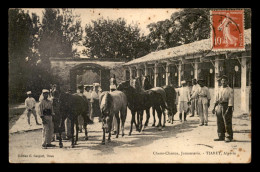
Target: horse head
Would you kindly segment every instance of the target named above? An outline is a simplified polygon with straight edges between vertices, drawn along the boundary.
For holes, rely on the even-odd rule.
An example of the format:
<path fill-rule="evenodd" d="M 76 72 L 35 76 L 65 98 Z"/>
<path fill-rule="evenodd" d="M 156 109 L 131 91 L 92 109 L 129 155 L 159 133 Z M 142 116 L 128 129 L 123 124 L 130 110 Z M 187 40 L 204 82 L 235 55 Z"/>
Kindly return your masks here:
<path fill-rule="evenodd" d="M 109 92 L 103 92 L 100 96 L 100 108 L 102 115 L 103 123 L 103 127 L 106 131 L 107 132 L 111 130 L 111 126 L 113 118 L 113 113 L 111 113 L 113 110 L 112 102 L 113 100 Z"/>

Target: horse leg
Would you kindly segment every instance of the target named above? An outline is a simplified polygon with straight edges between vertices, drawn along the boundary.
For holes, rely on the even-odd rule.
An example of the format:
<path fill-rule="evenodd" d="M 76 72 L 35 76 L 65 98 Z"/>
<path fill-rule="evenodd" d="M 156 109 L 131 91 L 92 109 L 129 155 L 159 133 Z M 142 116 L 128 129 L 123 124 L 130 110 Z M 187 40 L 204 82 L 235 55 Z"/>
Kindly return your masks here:
<path fill-rule="evenodd" d="M 132 131 L 133 124 L 134 122 L 136 126 L 135 119 L 135 112 L 133 111 L 131 111 L 132 116 L 130 129 L 129 136 L 131 135 Z"/>
<path fill-rule="evenodd" d="M 117 132 L 116 137 L 117 139 L 120 131 L 120 123 L 119 112 L 115 114 L 115 115 L 117 122 Z"/>
<path fill-rule="evenodd" d="M 143 124 L 142 126 L 143 118 L 143 112 L 145 111 L 140 111 L 140 127 L 139 131 L 140 133 L 143 129 Z"/>
<path fill-rule="evenodd" d="M 140 126 L 140 115 L 138 110 L 137 113 L 137 120 L 136 131 L 139 131 L 140 130 L 139 126 L 140 128 L 139 124 Z"/>
<path fill-rule="evenodd" d="M 146 119 L 145 126 L 148 126 L 150 115 L 150 108 L 148 109 L 146 109 Z"/>
<path fill-rule="evenodd" d="M 154 118 L 152 126 L 155 126 L 156 121 L 155 116 L 155 107 L 152 107 L 153 113 L 153 120 Z"/>
<path fill-rule="evenodd" d="M 102 143 L 104 146 L 105 142 L 105 128 L 103 128 L 103 138 Z"/>
<path fill-rule="evenodd" d="M 163 128 L 164 126 L 165 128 L 166 118 L 165 108 L 162 108 L 162 111 L 164 118 Z"/>
<path fill-rule="evenodd" d="M 156 108 L 155 106 L 156 110 L 159 120 L 159 122 L 158 125 L 160 131 L 162 126 L 161 122 L 161 118 L 162 112 L 160 106 L 156 106 Z"/>
<path fill-rule="evenodd" d="M 127 113 L 127 109 L 124 110 L 123 109 L 120 113 L 121 117 L 121 124 L 122 122 L 121 126 L 122 134 L 122 138 L 124 135 L 124 126 L 126 118 Z M 121 112 L 122 112 L 122 113 L 121 114 Z"/>
<path fill-rule="evenodd" d="M 62 148 L 63 146 L 62 139 L 61 134 L 62 136 L 62 126 L 64 126 L 64 124 L 65 118 L 62 117 L 60 122 L 59 129 L 59 147 Z"/>
<path fill-rule="evenodd" d="M 79 126 L 78 120 L 75 120 L 76 129 L 76 133 L 75 144 L 76 145 L 78 140 Z"/>
<path fill-rule="evenodd" d="M 85 140 L 88 140 L 88 136 L 87 125 L 87 116 L 85 115 L 83 119 L 84 119 L 84 127 L 83 125 L 85 132 Z"/>
<path fill-rule="evenodd" d="M 111 130 L 109 130 L 108 141 L 109 143 L 111 140 Z"/>
<path fill-rule="evenodd" d="M 76 147 L 74 145 L 74 117 L 72 117 L 71 122 L 71 138 L 72 136 L 71 146 L 72 148 Z"/>

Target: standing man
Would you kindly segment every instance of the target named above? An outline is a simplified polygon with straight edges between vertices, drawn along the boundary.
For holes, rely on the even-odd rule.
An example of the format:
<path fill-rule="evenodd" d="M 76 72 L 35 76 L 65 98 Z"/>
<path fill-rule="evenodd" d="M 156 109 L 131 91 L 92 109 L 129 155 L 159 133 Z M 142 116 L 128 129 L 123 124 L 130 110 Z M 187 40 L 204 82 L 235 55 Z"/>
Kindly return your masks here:
<path fill-rule="evenodd" d="M 191 114 L 193 114 L 189 117 L 194 117 L 195 113 L 195 110 L 197 115 L 198 115 L 198 111 L 197 104 L 198 100 L 196 96 L 195 98 L 191 100 Z M 195 93 L 200 87 L 200 85 L 198 84 L 196 79 L 194 79 L 196 78 L 192 79 L 192 86 L 193 84 L 191 92 L 191 98 L 193 95 L 193 98 Z"/>
<path fill-rule="evenodd" d="M 110 80 L 110 92 L 112 92 L 116 90 L 117 86 L 116 77 L 115 79 L 115 74 L 113 74 L 113 76 Z M 115 116 L 114 115 L 112 123 L 112 127 L 111 132 L 112 130 L 112 135 L 114 135 L 118 132 L 116 131 L 117 127 L 117 121 Z"/>
<path fill-rule="evenodd" d="M 34 98 L 32 96 L 32 92 L 30 91 L 28 91 L 27 94 L 28 97 L 25 100 L 26 113 L 27 115 L 28 124 L 31 126 L 30 122 L 30 118 L 31 114 L 32 113 L 35 119 L 37 125 L 41 125 L 38 122 L 35 108 L 36 102 Z"/>
<path fill-rule="evenodd" d="M 83 93 L 84 93 L 84 85 L 80 85 L 78 86 L 78 90 L 77 94 L 80 96 L 89 104 L 87 101 L 87 99 Z M 84 124 L 84 120 L 82 116 L 80 114 L 78 117 L 79 131 L 81 133 L 82 133 L 82 129 Z"/>
<path fill-rule="evenodd" d="M 220 141 L 231 142 L 233 139 L 232 120 L 232 116 L 234 105 L 234 94 L 232 88 L 231 89 L 228 85 L 228 80 L 227 76 L 223 75 L 221 78 L 221 83 L 222 87 L 219 88 L 217 93 L 214 107 L 212 111 L 213 115 L 214 114 L 216 113 L 217 119 L 217 126 L 218 138 L 213 140 L 216 141 Z M 226 132 L 226 136 L 225 134 Z"/>
<path fill-rule="evenodd" d="M 87 98 L 88 102 L 89 110 L 89 115 L 88 113 L 90 120 L 89 124 L 93 124 L 93 117 L 90 115 L 92 114 L 91 111 L 91 106 L 90 102 L 91 98 L 91 91 L 90 93 L 91 88 L 88 84 L 85 88 L 85 92 L 82 94 Z"/>
<path fill-rule="evenodd" d="M 186 121 L 186 117 L 188 108 L 188 103 L 190 99 L 190 93 L 185 80 L 181 81 L 181 83 L 182 86 L 178 89 L 178 107 L 180 122 L 182 122 L 182 114 L 184 111 L 184 121 Z"/>
<path fill-rule="evenodd" d="M 117 86 L 117 83 L 116 78 L 114 73 L 110 80 L 110 92 L 112 88 L 113 91 L 116 90 Z"/>
<path fill-rule="evenodd" d="M 56 145 L 52 145 L 51 142 L 53 134 L 53 124 L 52 117 L 54 114 L 52 103 L 49 99 L 48 101 L 49 90 L 45 89 L 43 89 L 42 92 L 43 96 L 43 100 L 40 102 L 39 106 L 39 110 L 40 116 L 42 120 L 43 126 L 43 136 L 42 147 L 45 148 L 49 147 L 53 147 Z"/>
<path fill-rule="evenodd" d="M 91 101 L 90 99 L 91 107 L 91 112 L 92 117 L 99 117 L 99 122 L 102 122 L 101 117 L 101 113 L 99 105 L 99 98 L 100 94 L 99 87 L 99 83 L 93 83 L 94 90 L 91 93 Z"/>
<path fill-rule="evenodd" d="M 197 90 L 192 96 L 191 99 L 193 99 L 197 98 L 197 106 L 199 114 L 200 120 L 200 125 L 198 126 L 203 126 L 203 125 L 207 126 L 208 124 L 208 109 L 210 105 L 210 98 L 211 100 L 210 94 L 208 89 L 205 85 L 205 81 L 203 79 L 199 79 L 198 82 L 200 86 Z"/>

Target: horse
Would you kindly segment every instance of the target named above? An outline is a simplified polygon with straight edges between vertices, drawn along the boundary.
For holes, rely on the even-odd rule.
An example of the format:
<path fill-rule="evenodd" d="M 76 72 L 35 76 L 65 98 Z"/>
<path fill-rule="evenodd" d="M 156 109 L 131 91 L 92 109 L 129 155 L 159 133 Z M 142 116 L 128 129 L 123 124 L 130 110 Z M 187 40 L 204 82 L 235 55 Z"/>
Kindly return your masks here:
<path fill-rule="evenodd" d="M 168 121 L 167 119 L 168 123 L 169 123 L 173 124 L 174 118 L 174 116 L 177 112 L 176 98 L 177 94 L 174 87 L 169 85 L 166 85 L 162 87 L 165 91 L 166 95 L 166 100 L 168 107 L 167 112 L 168 110 Z"/>
<path fill-rule="evenodd" d="M 153 88 L 149 81 L 147 76 L 143 76 L 145 77 L 137 77 L 136 79 L 138 82 L 133 82 L 134 87 L 138 86 L 138 84 L 137 83 L 141 82 L 141 86 L 140 84 L 141 89 L 154 91 L 155 92 L 162 95 L 163 101 L 161 101 L 161 107 L 164 118 L 163 128 L 164 127 L 165 127 L 166 120 L 165 109 L 168 109 L 168 107 L 166 99 L 166 95 L 165 90 L 161 87 L 155 87 Z M 155 126 L 156 121 L 155 116 L 155 109 L 156 108 L 152 107 L 153 111 L 153 118 L 154 120 L 152 126 Z M 150 112 L 146 111 L 147 117 L 147 119 L 145 125 L 146 126 L 148 125 L 150 116 Z M 157 127 L 159 127 L 160 124 L 158 123 Z"/>
<path fill-rule="evenodd" d="M 105 144 L 105 133 L 109 133 L 108 137 L 108 141 L 111 141 L 110 136 L 111 138 L 111 131 L 112 123 L 114 115 L 115 115 L 117 122 L 117 131 L 116 138 L 118 138 L 119 132 L 120 120 L 121 117 L 121 122 L 122 122 L 121 126 L 122 132 L 122 138 L 124 135 L 124 126 L 127 114 L 127 98 L 125 94 L 123 92 L 116 90 L 117 91 L 109 92 L 107 91 L 100 94 L 99 101 L 100 108 L 102 115 L 102 119 L 103 137 L 102 144 Z M 119 117 L 119 111 L 120 113 L 120 118 Z"/>
<path fill-rule="evenodd" d="M 62 132 L 62 128 L 64 128 L 64 123 L 65 119 L 69 118 L 71 122 L 71 134 L 72 138 L 71 143 L 71 147 L 74 148 L 77 143 L 78 139 L 79 126 L 78 125 L 78 120 L 77 120 L 79 116 L 82 116 L 84 120 L 84 124 L 85 136 L 85 140 L 88 140 L 87 123 L 91 122 L 90 121 L 89 116 L 87 115 L 89 111 L 88 101 L 81 96 L 77 94 L 72 94 L 61 92 L 58 94 L 56 94 L 54 98 L 57 99 L 57 105 L 59 109 L 60 113 L 60 119 L 55 119 L 60 121 L 59 124 L 59 147 L 62 148 L 63 146 L 61 134 Z M 76 126 L 76 138 L 74 141 L 74 123 Z"/>
<path fill-rule="evenodd" d="M 125 93 L 127 98 L 128 103 L 128 107 L 131 111 L 132 117 L 131 121 L 131 125 L 129 134 L 131 136 L 133 123 L 135 124 L 137 131 L 141 132 L 143 128 L 142 122 L 143 120 L 143 112 L 145 109 L 147 113 L 151 107 L 154 107 L 159 117 L 162 113 L 160 105 L 160 104 L 163 99 L 162 99 L 161 95 L 155 92 L 150 90 L 144 91 L 139 91 L 135 88 L 130 85 L 130 81 L 129 80 L 127 81 L 123 81 L 118 85 L 117 90 L 119 90 Z M 135 119 L 135 115 L 137 112 L 137 125 Z M 159 120 L 159 124 L 161 124 L 161 120 Z M 158 130 L 161 130 L 160 126 Z"/>
<path fill-rule="evenodd" d="M 142 79 L 142 88 L 145 90 L 151 90 L 156 91 L 156 92 L 161 94 L 165 103 L 165 107 L 163 103 L 162 109 L 164 117 L 164 122 L 163 127 L 165 127 L 166 119 L 165 109 L 167 109 L 168 113 L 168 123 L 170 120 L 172 124 L 173 122 L 173 118 L 176 112 L 177 112 L 177 108 L 175 102 L 176 96 L 176 92 L 174 88 L 175 87 L 164 85 L 166 86 L 160 87 L 154 87 L 150 84 L 149 79 L 147 76 L 144 76 Z M 155 126 L 155 121 L 156 123 L 155 116 L 155 111 L 153 107 L 153 113 L 154 121 L 152 126 Z M 147 125 L 148 123 L 150 121 L 147 121 Z M 171 121 L 170 119 L 169 117 L 171 117 Z"/>

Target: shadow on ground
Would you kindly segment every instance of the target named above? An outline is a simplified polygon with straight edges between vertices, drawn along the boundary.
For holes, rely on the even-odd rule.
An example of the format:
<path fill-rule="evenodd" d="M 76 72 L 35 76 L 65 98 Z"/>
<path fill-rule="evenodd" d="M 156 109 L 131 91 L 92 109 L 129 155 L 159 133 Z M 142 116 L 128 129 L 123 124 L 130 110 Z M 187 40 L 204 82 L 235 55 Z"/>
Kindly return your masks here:
<path fill-rule="evenodd" d="M 108 135 L 106 133 L 106 144 L 104 145 L 101 144 L 101 136 L 93 136 L 89 137 L 89 140 L 87 144 L 85 143 L 80 143 L 75 147 L 80 148 L 93 150 L 100 151 L 97 155 L 111 154 L 115 153 L 114 150 L 115 147 L 130 148 L 146 146 L 153 143 L 154 141 L 171 137 L 176 137 L 176 134 L 185 133 L 183 132 L 188 132 L 198 127 L 199 122 L 197 121 L 189 121 L 182 123 L 174 121 L 176 122 L 173 124 L 167 124 L 170 126 L 166 126 L 162 131 L 159 131 L 157 127 L 153 127 L 149 126 L 142 132 L 140 133 L 136 131 L 135 130 L 135 126 L 131 136 L 127 136 L 130 129 L 130 126 L 126 127 L 125 130 L 125 135 L 123 139 L 121 135 L 120 134 L 118 140 L 113 134 L 110 142 L 107 141 L 107 137 Z M 83 138 L 79 138 L 79 141 L 83 141 L 85 139 Z"/>

